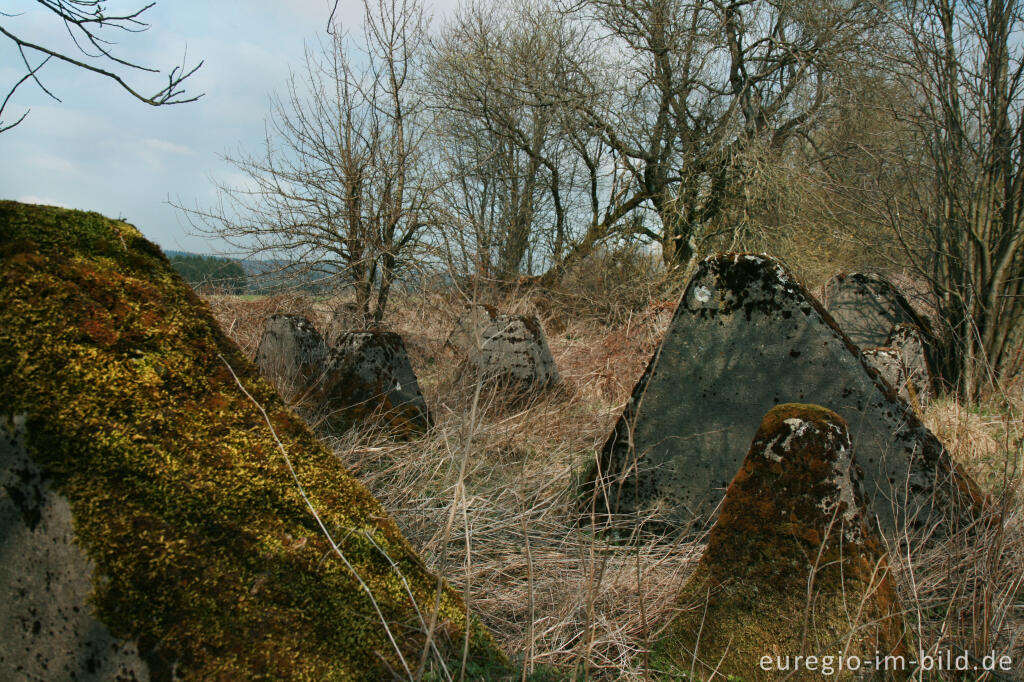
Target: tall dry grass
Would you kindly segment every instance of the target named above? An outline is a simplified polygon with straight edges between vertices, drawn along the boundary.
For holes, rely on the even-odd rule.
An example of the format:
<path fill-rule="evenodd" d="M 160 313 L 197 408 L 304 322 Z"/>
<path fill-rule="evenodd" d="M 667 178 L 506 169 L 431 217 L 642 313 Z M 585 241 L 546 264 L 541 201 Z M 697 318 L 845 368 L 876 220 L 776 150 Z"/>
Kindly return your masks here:
<path fill-rule="evenodd" d="M 596 319 L 565 314 L 549 299 L 523 297 L 505 306 L 540 315 L 565 386 L 526 402 L 508 402 L 500 392 L 478 386 L 456 370 L 459 359 L 444 343 L 465 302 L 455 294 L 433 293 L 398 297 L 385 325 L 402 335 L 436 424 L 423 438 L 399 443 L 372 427 L 347 432 L 330 443 L 341 460 L 379 498 L 428 565 L 463 594 L 470 609 L 490 630 L 500 645 L 535 679 L 647 679 L 646 653 L 674 613 L 676 597 L 704 549 L 700 542 L 648 537 L 615 543 L 577 521 L 578 478 L 601 447 L 671 318 L 673 305 L 650 300 L 644 309 L 628 311 L 611 327 Z M 1021 427 L 1019 407 L 1007 402 L 980 410 L 947 400 L 935 403 L 924 417 L 931 428 L 997 503 L 993 523 L 907 554 L 904 543 L 892 542 L 890 561 L 909 620 L 924 651 L 966 650 L 979 657 L 990 651 L 1012 656 L 1016 670 L 1008 677 L 931 676 L 921 679 L 1024 679 L 1024 506 L 1021 501 Z M 334 302 L 210 299 L 222 326 L 251 355 L 266 315 L 287 309 L 309 316 L 318 326 L 331 324 Z"/>
<path fill-rule="evenodd" d="M 674 595 L 700 555 L 700 545 L 650 541 L 627 544 L 606 542 L 589 528 L 578 525 L 577 478 L 603 442 L 667 324 L 672 309 L 639 314 L 611 334 L 595 321 L 570 321 L 559 334 L 549 334 L 549 342 L 565 384 L 560 389 L 511 402 L 495 387 L 478 388 L 472 376 L 452 370 L 460 361 L 444 343 L 462 304 L 436 298 L 400 308 L 390 322 L 405 337 L 420 383 L 435 414 L 436 426 L 425 439 L 407 443 L 387 443 L 366 432 L 350 432 L 335 444 L 335 451 L 391 512 L 426 562 L 458 589 L 505 650 L 522 662 L 524 674 L 546 674 L 555 678 L 643 679 L 642 662 L 657 624 L 668 620 Z M 506 307 L 543 316 L 535 302 L 523 298 Z M 454 303 L 455 310 L 437 310 Z"/>
<path fill-rule="evenodd" d="M 1024 680 L 1024 467 L 1024 427 L 1019 399 L 1002 389 L 988 394 L 976 405 L 965 405 L 949 395 L 932 403 L 925 412 L 924 422 L 946 446 L 953 457 L 991 498 L 990 511 L 976 524 L 938 543 L 914 542 L 915 551 L 891 547 L 904 604 L 916 626 L 921 649 L 931 654 L 947 650 L 968 654 L 972 665 L 983 667 L 984 655 L 1009 656 L 1013 663 L 1012 673 L 950 675 L 936 679 Z"/>

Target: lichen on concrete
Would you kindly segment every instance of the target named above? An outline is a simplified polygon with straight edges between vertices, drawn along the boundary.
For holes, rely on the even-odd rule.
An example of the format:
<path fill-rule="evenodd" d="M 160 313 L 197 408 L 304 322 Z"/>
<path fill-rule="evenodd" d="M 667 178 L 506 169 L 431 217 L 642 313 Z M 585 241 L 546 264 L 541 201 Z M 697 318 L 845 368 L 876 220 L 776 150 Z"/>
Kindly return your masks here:
<path fill-rule="evenodd" d="M 217 326 L 209 309 L 174 272 L 160 250 L 130 225 L 89 213 L 0 201 L 0 415 L 25 415 L 25 448 L 54 491 L 68 501 L 75 542 L 92 566 L 87 610 L 120 642 L 135 642 L 153 678 L 222 679 L 381 679 L 403 669 L 399 654 L 416 667 L 438 585 L 375 499 L 347 474 Z M 443 585 L 435 633 L 438 657 L 457 671 L 462 657 L 462 634 L 468 626 L 472 670 L 502 670 L 505 661 L 480 626 L 468 623 L 459 597 Z M 295 476 L 354 571 L 338 558 L 310 512 L 259 410 L 237 387 L 229 366 L 266 412 L 293 465 Z"/>
<path fill-rule="evenodd" d="M 937 385 L 930 358 L 930 343 L 921 329 L 917 325 L 901 323 L 893 327 L 885 344 L 898 352 L 903 373 L 906 377 L 905 397 L 919 414 L 923 413 L 933 399 L 937 389 Z"/>
<path fill-rule="evenodd" d="M 653 669 L 677 679 L 709 679 L 716 668 L 720 679 L 779 680 L 787 674 L 771 666 L 781 657 L 810 656 L 854 657 L 869 663 L 858 672 L 835 673 L 834 679 L 900 679 L 910 676 L 910 668 L 887 675 L 870 668 L 877 655 L 905 655 L 913 649 L 879 539 L 867 523 L 859 469 L 854 462 L 847 423 L 833 412 L 814 405 L 783 404 L 764 416 L 743 464 L 728 487 L 719 518 L 710 532 L 708 548 L 677 599 L 680 610 L 655 646 Z M 816 672 L 803 671 L 791 679 L 820 679 L 820 662 Z M 762 661 L 766 655 L 772 660 L 767 670 Z"/>
<path fill-rule="evenodd" d="M 907 379 L 898 351 L 889 347 L 878 347 L 876 348 L 866 348 L 862 350 L 862 354 L 870 366 L 875 369 L 886 383 L 901 397 L 909 402 L 906 383 Z"/>
<path fill-rule="evenodd" d="M 740 464 L 749 436 L 769 409 L 780 403 L 813 401 L 837 412 L 850 424 L 858 459 L 864 471 L 869 506 L 886 532 L 935 527 L 939 534 L 972 521 L 984 498 L 914 413 L 877 374 L 825 310 L 776 260 L 751 254 L 724 254 L 705 258 L 687 286 L 659 348 L 655 352 L 586 481 L 583 493 L 583 514 L 605 518 L 607 514 L 632 516 L 649 528 L 692 531 L 708 527 L 731 479 Z"/>
<path fill-rule="evenodd" d="M 476 378 L 503 385 L 512 393 L 555 387 L 561 384 L 561 378 L 539 321 L 536 317 L 498 313 L 492 306 L 471 306 L 457 323 L 446 344 L 456 349 L 464 355 Z"/>

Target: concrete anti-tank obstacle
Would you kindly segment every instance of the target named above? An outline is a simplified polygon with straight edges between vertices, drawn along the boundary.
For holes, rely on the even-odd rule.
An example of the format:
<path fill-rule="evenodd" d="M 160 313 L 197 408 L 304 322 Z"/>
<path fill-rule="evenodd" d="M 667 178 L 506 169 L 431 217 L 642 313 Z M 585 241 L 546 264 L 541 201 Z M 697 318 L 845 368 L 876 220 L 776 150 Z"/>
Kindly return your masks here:
<path fill-rule="evenodd" d="M 557 386 L 562 382 L 539 320 L 531 316 L 498 313 L 493 307 L 478 305 L 471 307 L 459 320 L 454 331 L 450 334 L 447 343 L 464 353 L 479 377 L 526 391 Z"/>
<path fill-rule="evenodd" d="M 446 339 L 445 345 L 465 354 L 480 346 L 483 331 L 490 326 L 493 320 L 500 315 L 494 306 L 483 304 L 473 304 L 467 306 L 456 322 L 455 326 Z"/>
<path fill-rule="evenodd" d="M 25 417 L 19 416 L 0 424 L 0 490 L 0 526 L 5 541 L 0 542 L 0 629 L 4 641 L 0 645 L 0 679 L 23 680 L 72 679 L 100 682 L 107 680 L 145 680 L 150 678 L 149 666 L 140 656 L 138 644 L 133 638 L 116 637 L 87 607 L 96 566 L 77 543 L 73 525 L 74 516 L 67 499 L 58 493 L 25 447 Z"/>
<path fill-rule="evenodd" d="M 302 402 L 307 391 L 321 379 L 329 350 L 322 336 L 308 319 L 297 315 L 275 314 L 268 319 L 255 356 L 255 362 L 264 376 L 273 382 L 284 399 L 290 403 Z"/>
<path fill-rule="evenodd" d="M 873 367 L 892 389 L 909 404 L 911 400 L 911 396 L 905 369 L 898 350 L 890 347 L 881 347 L 877 348 L 866 348 L 861 351 L 869 366 Z"/>
<path fill-rule="evenodd" d="M 858 348 L 884 347 L 894 326 L 900 324 L 914 325 L 928 337 L 929 325 L 913 308 L 897 287 L 881 275 L 870 273 L 837 274 L 826 283 L 824 290 L 824 303 L 827 310 L 841 329 Z"/>
<path fill-rule="evenodd" d="M 324 369 L 321 385 L 316 389 L 317 400 L 329 423 L 341 422 L 343 426 L 350 426 L 366 419 L 378 417 L 385 420 L 395 434 L 422 433 L 431 427 L 431 419 L 401 337 L 394 332 L 380 331 L 344 332 L 331 350 Z"/>
<path fill-rule="evenodd" d="M 256 362 L 264 376 L 273 382 L 287 402 L 295 406 L 320 432 L 336 434 L 366 420 L 379 418 L 389 425 L 394 435 L 410 435 L 426 431 L 431 425 L 430 416 L 401 337 L 394 332 L 376 331 L 347 332 L 340 335 L 333 348 L 329 347 L 311 322 L 304 317 L 292 315 L 274 315 L 268 321 L 256 353 Z"/>
<path fill-rule="evenodd" d="M 727 485 L 740 465 L 747 440 L 766 412 L 779 403 L 815 401 L 839 413 L 848 422 L 858 461 L 864 470 L 868 504 L 886 532 L 911 526 L 947 528 L 951 519 L 969 519 L 983 500 L 975 485 L 957 469 L 947 451 L 914 414 L 866 364 L 857 350 L 818 303 L 777 262 L 767 257 L 741 254 L 705 258 L 687 287 L 663 340 L 633 392 L 625 410 L 606 443 L 585 490 L 597 513 L 635 514 L 677 528 L 699 527 L 711 521 Z"/>
<path fill-rule="evenodd" d="M 926 365 L 917 364 L 916 369 L 911 365 L 898 347 L 863 348 L 862 354 L 869 365 L 878 371 L 880 375 L 896 392 L 898 396 L 909 404 L 918 415 L 922 415 L 929 404 L 932 396 L 931 379 Z M 910 356 L 912 362 L 914 356 Z"/>
<path fill-rule="evenodd" d="M 728 488 L 704 555 L 676 601 L 681 610 L 655 645 L 653 667 L 660 672 L 687 674 L 687 679 L 713 679 L 778 680 L 799 667 L 797 679 L 826 677 L 838 679 L 903 679 L 912 675 L 913 643 L 905 623 L 882 545 L 869 520 L 847 423 L 834 412 L 812 405 L 784 404 L 766 413 L 742 463 Z M 892 670 L 880 671 L 874 664 L 891 656 Z M 792 657 L 803 654 L 803 663 L 795 664 Z"/>
<path fill-rule="evenodd" d="M 900 371 L 888 366 L 889 360 L 872 351 L 870 359 L 883 375 L 895 379 L 896 373 L 902 373 L 902 378 L 892 386 L 920 413 L 927 407 L 936 390 L 934 376 L 931 370 L 938 348 L 927 321 L 918 314 L 900 290 L 883 276 L 871 273 L 836 274 L 826 285 L 824 291 L 826 308 L 843 332 L 861 349 L 893 348 L 899 353 Z"/>
<path fill-rule="evenodd" d="M 935 395 L 937 389 L 935 377 L 929 359 L 929 344 L 923 331 L 915 325 L 901 323 L 894 326 L 885 344 L 898 351 L 907 382 L 906 389 L 911 403 L 919 413 L 926 409 Z"/>

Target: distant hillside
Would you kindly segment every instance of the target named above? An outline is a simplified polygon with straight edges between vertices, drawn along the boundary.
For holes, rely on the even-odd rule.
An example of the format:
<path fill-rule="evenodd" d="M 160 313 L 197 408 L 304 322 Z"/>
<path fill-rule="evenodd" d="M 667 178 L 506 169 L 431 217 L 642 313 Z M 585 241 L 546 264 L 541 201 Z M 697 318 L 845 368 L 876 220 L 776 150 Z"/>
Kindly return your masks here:
<path fill-rule="evenodd" d="M 270 294 L 286 289 L 297 289 L 310 294 L 323 294 L 338 284 L 336 278 L 324 273 L 316 274 L 300 272 L 297 263 L 279 259 L 258 260 L 250 259 L 234 259 L 221 256 L 174 250 L 165 250 L 164 252 L 177 272 L 194 288 L 204 293 L 253 294 L 261 295 Z"/>
<path fill-rule="evenodd" d="M 246 270 L 240 262 L 222 257 L 175 251 L 166 251 L 167 256 L 175 270 L 194 288 L 205 291 L 238 294 L 246 293 L 248 288 L 249 280 Z"/>

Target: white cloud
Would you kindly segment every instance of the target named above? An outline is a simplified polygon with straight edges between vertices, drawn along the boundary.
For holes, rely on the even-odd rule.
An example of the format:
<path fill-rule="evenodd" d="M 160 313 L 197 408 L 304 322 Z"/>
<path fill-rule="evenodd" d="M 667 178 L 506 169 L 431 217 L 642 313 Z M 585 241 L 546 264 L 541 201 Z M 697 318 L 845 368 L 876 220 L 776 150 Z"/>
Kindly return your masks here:
<path fill-rule="evenodd" d="M 143 144 L 154 151 L 163 153 L 179 155 L 190 155 L 196 153 L 192 149 L 186 146 L 173 143 L 168 141 L 155 138 L 148 138 L 143 140 Z"/>

